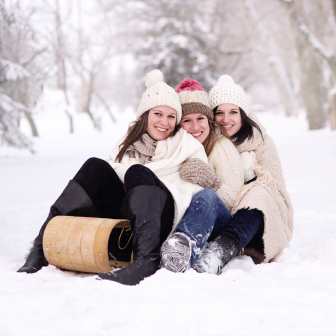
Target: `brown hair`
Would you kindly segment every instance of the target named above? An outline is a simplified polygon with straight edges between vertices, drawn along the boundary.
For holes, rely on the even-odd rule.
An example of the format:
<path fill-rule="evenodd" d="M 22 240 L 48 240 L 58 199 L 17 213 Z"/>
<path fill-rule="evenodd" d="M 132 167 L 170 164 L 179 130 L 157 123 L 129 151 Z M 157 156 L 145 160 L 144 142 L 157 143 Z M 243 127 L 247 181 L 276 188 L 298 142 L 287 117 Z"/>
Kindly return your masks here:
<path fill-rule="evenodd" d="M 209 156 L 213 149 L 215 144 L 219 139 L 216 139 L 215 141 L 215 135 L 216 123 L 208 118 L 209 128 L 209 134 L 203 143 L 204 148 L 207 156 Z"/>
<path fill-rule="evenodd" d="M 146 132 L 148 124 L 148 117 L 149 111 L 146 111 L 146 112 L 142 114 L 141 118 L 131 123 L 128 129 L 126 138 L 125 139 L 119 146 L 120 151 L 116 157 L 115 161 L 120 163 L 121 162 L 126 151 L 133 143 L 141 139 L 142 137 Z M 175 135 L 179 129 L 179 125 L 176 125 L 174 130 L 170 136 L 168 137 L 171 137 Z"/>

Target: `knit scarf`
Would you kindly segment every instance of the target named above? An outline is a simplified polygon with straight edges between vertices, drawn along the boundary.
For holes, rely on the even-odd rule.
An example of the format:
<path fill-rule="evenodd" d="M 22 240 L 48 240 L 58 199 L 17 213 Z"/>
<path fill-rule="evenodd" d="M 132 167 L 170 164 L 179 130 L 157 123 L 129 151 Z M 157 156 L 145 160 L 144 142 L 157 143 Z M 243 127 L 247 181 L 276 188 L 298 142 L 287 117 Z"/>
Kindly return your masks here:
<path fill-rule="evenodd" d="M 144 165 L 150 162 L 151 162 L 153 156 L 154 156 L 157 144 L 157 141 L 153 140 L 147 133 L 145 133 L 140 140 L 139 140 L 135 142 L 131 145 L 129 147 L 126 151 L 130 158 L 134 158 L 142 165 Z"/>

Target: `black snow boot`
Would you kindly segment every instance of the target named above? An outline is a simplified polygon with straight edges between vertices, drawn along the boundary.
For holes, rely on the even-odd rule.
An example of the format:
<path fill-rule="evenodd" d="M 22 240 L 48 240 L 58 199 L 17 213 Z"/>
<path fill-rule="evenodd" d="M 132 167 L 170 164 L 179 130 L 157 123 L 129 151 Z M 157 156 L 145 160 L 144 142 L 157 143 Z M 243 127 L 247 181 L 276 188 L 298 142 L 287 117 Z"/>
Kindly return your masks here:
<path fill-rule="evenodd" d="M 25 264 L 16 272 L 34 273 L 38 271 L 43 267 L 48 265 L 43 252 L 43 237 L 44 231 L 47 225 L 52 218 L 59 215 L 65 215 L 89 217 L 98 217 L 98 212 L 91 200 L 82 187 L 75 180 L 70 180 L 68 184 L 60 196 L 52 206 L 51 206 L 49 214 L 46 220 L 40 230 L 39 234 L 35 239 L 32 247 L 28 255 Z"/>
<path fill-rule="evenodd" d="M 161 216 L 167 197 L 164 191 L 157 186 L 149 185 L 142 185 L 134 188 L 127 194 L 122 207 L 122 213 L 126 218 L 130 219 L 133 232 L 132 244 L 133 248 L 133 262 L 128 266 L 122 269 L 100 274 L 98 275 L 100 279 L 113 281 L 128 285 L 137 285 L 145 278 L 154 274 L 158 269 L 160 258 L 160 248 Z"/>
<path fill-rule="evenodd" d="M 207 247 L 203 250 L 201 255 L 194 265 L 193 267 L 197 272 L 202 273 L 220 274 L 224 266 L 233 258 L 237 256 L 240 250 L 240 240 L 234 235 L 226 233 L 222 233 L 211 242 L 209 243 Z"/>

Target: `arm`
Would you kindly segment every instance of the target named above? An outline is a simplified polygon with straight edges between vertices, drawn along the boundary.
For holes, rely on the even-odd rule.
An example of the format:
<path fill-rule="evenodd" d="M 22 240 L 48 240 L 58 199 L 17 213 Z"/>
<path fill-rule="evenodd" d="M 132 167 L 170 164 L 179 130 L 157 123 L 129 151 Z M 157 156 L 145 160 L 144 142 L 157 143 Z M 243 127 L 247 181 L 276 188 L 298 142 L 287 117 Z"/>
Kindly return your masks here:
<path fill-rule="evenodd" d="M 242 163 L 242 161 L 238 152 L 232 143 L 229 139 L 224 138 L 216 143 L 214 148 L 209 157 L 209 164 L 213 167 L 215 174 L 219 176 L 222 182 L 222 184 L 216 192 L 223 201 L 230 211 L 235 202 L 244 185 L 244 173 Z"/>

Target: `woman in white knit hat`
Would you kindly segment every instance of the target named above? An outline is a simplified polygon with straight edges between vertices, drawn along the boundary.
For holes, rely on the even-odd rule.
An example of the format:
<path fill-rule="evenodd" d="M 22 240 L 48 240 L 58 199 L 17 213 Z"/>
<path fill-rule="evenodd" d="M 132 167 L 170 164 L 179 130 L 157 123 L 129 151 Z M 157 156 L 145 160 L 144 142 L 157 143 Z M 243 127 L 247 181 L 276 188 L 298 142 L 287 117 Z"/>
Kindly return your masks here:
<path fill-rule="evenodd" d="M 251 256 L 255 263 L 268 262 L 275 258 L 289 242 L 292 236 L 293 226 L 293 211 L 291 202 L 286 188 L 280 161 L 275 145 L 265 129 L 254 114 L 249 110 L 244 90 L 234 82 L 230 76 L 223 75 L 209 93 L 209 104 L 214 113 L 215 120 L 221 129 L 224 135 L 232 141 L 241 156 L 244 170 L 245 185 L 231 210 L 233 216 L 232 221 L 243 229 L 247 227 L 259 228 L 253 237 L 238 237 L 235 232 L 224 229 L 203 251 L 195 266 L 196 270 L 200 272 L 220 273 L 224 265 L 244 247 L 244 254 Z M 238 249 L 228 248 L 228 240 L 232 246 L 237 245 Z M 214 159 L 219 163 L 223 159 L 219 156 Z"/>
<path fill-rule="evenodd" d="M 182 81 L 177 89 L 182 107 L 182 117 L 180 125 L 183 128 L 203 145 L 209 158 L 209 167 L 205 162 L 195 158 L 187 160 L 181 167 L 180 172 L 182 178 L 191 182 L 201 185 L 204 189 L 198 192 L 193 198 L 191 203 L 182 220 L 173 233 L 161 247 L 161 266 L 173 272 L 183 272 L 194 266 L 201 251 L 207 241 L 212 241 L 225 227 L 240 236 L 249 236 L 256 232 L 251 232 L 251 228 L 241 228 L 237 229 L 231 221 L 232 217 L 230 212 L 244 185 L 244 173 L 240 156 L 237 150 L 229 139 L 223 136 L 219 128 L 213 120 L 213 112 L 209 106 L 207 93 L 196 80 L 188 79 Z"/>
<path fill-rule="evenodd" d="M 154 70 L 146 75 L 145 81 L 147 89 L 143 94 L 137 113 L 137 119 L 129 128 L 125 137 L 119 141 L 110 154 L 108 162 L 95 158 L 88 159 L 50 209 L 49 215 L 38 235 L 24 265 L 18 272 L 35 273 L 48 263 L 44 256 L 42 242 L 44 230 L 51 218 L 58 215 L 65 215 L 112 218 L 118 219 L 125 218 L 130 219 L 133 235 L 128 251 L 119 251 L 118 246 L 119 235 L 113 236 L 118 231 L 113 229 L 109 244 L 109 253 L 118 260 L 129 259 L 133 251 L 133 262 L 123 269 L 99 274 L 99 279 L 115 281 L 123 284 L 134 285 L 158 270 L 160 246 L 184 215 L 194 194 L 203 188 L 180 178 L 179 170 L 181 163 L 190 158 L 196 158 L 208 162 L 203 146 L 189 134 L 178 127 L 181 117 L 181 106 L 177 93 L 163 81 L 162 73 L 158 70 Z M 126 235 L 126 241 L 132 237 Z"/>

